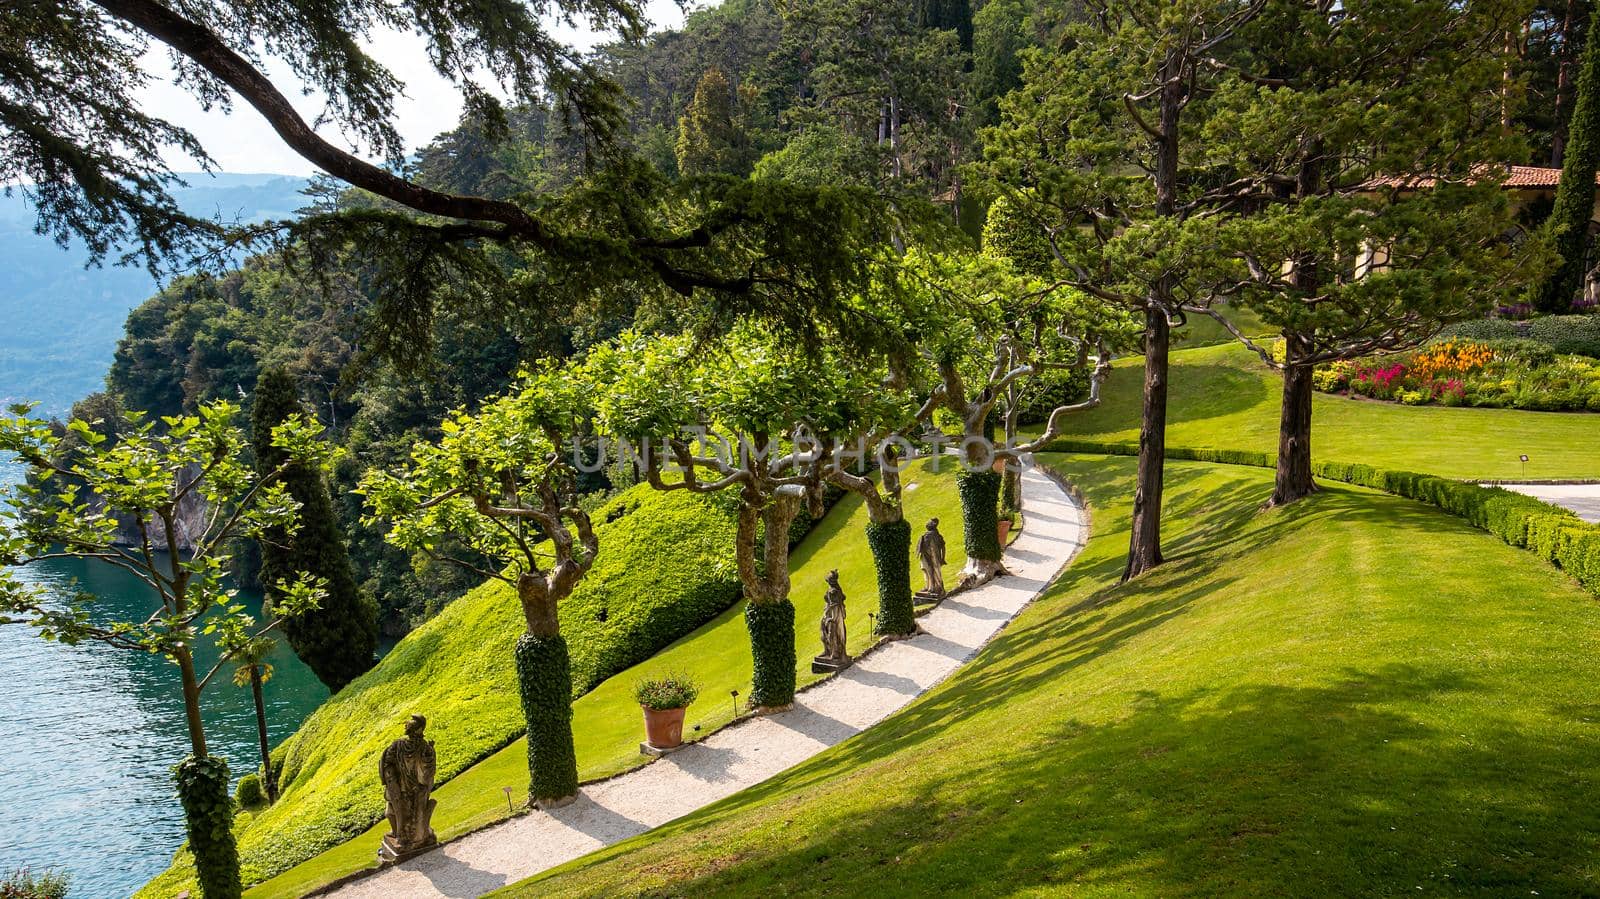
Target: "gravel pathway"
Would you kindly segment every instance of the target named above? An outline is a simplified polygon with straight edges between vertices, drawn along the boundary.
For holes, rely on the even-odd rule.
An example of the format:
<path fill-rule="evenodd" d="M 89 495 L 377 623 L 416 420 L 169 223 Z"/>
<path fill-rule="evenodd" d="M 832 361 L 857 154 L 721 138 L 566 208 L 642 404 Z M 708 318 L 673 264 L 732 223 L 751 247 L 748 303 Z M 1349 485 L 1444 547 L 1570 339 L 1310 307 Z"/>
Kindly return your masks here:
<path fill-rule="evenodd" d="M 1587 521 L 1600 523 L 1600 485 L 1592 484 L 1525 484 L 1503 483 L 1499 485 L 1505 489 L 1525 494 L 1570 509 Z"/>
<path fill-rule="evenodd" d="M 1035 598 L 1081 548 L 1087 536 L 1083 510 L 1039 468 L 1026 470 L 1022 483 L 1027 512 L 1024 530 L 1006 551 L 1005 562 L 1012 575 L 948 599 L 919 620 L 924 634 L 878 647 L 837 676 L 800 693 L 792 711 L 748 719 L 631 773 L 584 787 L 575 803 L 549 812 L 535 812 L 463 837 L 427 854 L 342 887 L 333 896 L 350 897 L 475 897 L 666 823 L 776 775 L 886 718 L 950 675 Z"/>

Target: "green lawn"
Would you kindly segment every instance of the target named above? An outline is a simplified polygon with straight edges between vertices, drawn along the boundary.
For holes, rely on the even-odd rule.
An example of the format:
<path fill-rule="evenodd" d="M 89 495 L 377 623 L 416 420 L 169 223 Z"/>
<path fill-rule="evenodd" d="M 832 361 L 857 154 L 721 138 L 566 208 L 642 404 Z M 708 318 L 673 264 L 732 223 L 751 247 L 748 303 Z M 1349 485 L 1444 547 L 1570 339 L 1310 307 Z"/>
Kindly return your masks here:
<path fill-rule="evenodd" d="M 751 677 L 751 659 L 742 603 L 649 660 L 606 681 L 575 702 L 573 724 L 581 777 L 590 780 L 608 776 L 643 763 L 637 747 L 643 736 L 641 713 L 632 696 L 632 685 L 641 678 L 667 669 L 688 672 L 702 685 L 701 699 L 689 709 L 685 735 L 698 740 L 730 722 L 733 716 L 732 689 L 747 692 Z M 810 660 L 822 650 L 816 623 L 821 613 L 825 573 L 836 567 L 849 602 L 848 634 L 853 654 L 872 644 L 870 614 L 876 610 L 875 576 L 863 532 L 867 514 L 858 496 L 846 495 L 793 552 L 792 598 L 797 614 L 797 656 L 801 686 L 821 679 L 810 671 Z M 504 786 L 523 791 L 527 780 L 525 741 L 520 740 L 457 776 L 436 791 L 435 829 L 444 840 L 508 817 Z M 373 864 L 377 847 L 386 826 L 382 824 L 248 891 L 250 897 L 291 897 Z M 963 564 L 959 504 L 950 465 L 942 475 L 929 474 L 921 462 L 905 474 L 907 518 L 919 526 L 929 516 L 939 516 L 951 550 L 946 577 L 953 577 Z M 513 691 L 507 701 L 516 704 Z"/>
<path fill-rule="evenodd" d="M 1412 501 L 1337 484 L 1284 510 L 1259 510 L 1271 471 L 1185 462 L 1169 465 L 1167 565 L 1129 585 L 1116 586 L 1126 548 L 1132 459 L 1057 455 L 1046 460 L 1084 489 L 1091 504 L 1094 534 L 1079 561 L 972 663 L 903 712 L 784 774 L 691 816 L 509 889 L 513 896 L 990 895 L 1579 895 L 1600 891 L 1600 707 L 1592 698 L 1600 670 L 1600 607 L 1562 573 L 1454 518 Z"/>
<path fill-rule="evenodd" d="M 1519 455 L 1530 455 L 1525 471 L 1528 478 L 1600 478 L 1600 414 L 1529 412 L 1517 410 L 1403 406 L 1318 393 L 1315 398 L 1312 437 L 1313 457 L 1431 473 L 1447 477 L 1513 479 L 1523 475 Z M 1276 453 L 1282 380 L 1241 345 L 1231 344 L 1174 352 L 1170 389 L 1168 444 L 1174 446 L 1246 449 Z M 1107 385 L 1102 406 L 1070 418 L 1065 425 L 1072 436 L 1095 440 L 1138 442 L 1142 357 L 1120 359 Z"/>

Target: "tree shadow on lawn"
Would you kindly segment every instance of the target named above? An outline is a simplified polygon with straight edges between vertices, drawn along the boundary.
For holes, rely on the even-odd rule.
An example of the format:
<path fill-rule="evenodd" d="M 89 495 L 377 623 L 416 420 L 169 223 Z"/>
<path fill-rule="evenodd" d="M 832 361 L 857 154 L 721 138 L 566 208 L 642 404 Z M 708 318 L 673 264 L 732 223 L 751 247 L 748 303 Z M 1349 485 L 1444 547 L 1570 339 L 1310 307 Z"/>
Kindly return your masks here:
<path fill-rule="evenodd" d="M 995 894 L 1057 888 L 1179 895 L 1260 894 L 1309 896 L 1480 891 L 1554 895 L 1593 894 L 1592 861 L 1600 817 L 1593 763 L 1600 741 L 1592 731 L 1560 742 L 1520 730 L 1491 715 L 1474 719 L 1470 740 L 1437 723 L 1439 708 L 1483 702 L 1490 690 L 1461 671 L 1400 663 L 1328 673 L 1328 683 L 1313 685 L 1245 684 L 1223 689 L 1204 687 L 1172 695 L 1139 694 L 1124 719 L 1090 725 L 1067 716 L 993 736 L 992 754 L 970 753 L 947 766 L 936 751 L 921 758 L 915 776 L 894 782 L 900 793 L 872 783 L 904 760 L 843 770 L 820 796 L 785 778 L 741 795 L 739 809 L 781 799 L 770 811 L 805 823 L 747 847 L 734 837 L 730 858 L 701 860 L 717 873 L 671 884 L 672 895 L 745 894 L 781 886 L 785 893 Z M 720 815 L 679 826 L 686 834 L 718 827 Z"/>

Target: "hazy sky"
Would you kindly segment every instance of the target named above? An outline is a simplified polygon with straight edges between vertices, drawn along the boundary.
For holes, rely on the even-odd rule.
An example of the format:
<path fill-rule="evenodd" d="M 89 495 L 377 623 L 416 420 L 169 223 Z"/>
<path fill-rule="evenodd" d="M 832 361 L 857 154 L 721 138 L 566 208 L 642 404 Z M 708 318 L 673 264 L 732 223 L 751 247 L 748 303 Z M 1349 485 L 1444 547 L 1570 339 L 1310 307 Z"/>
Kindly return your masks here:
<path fill-rule="evenodd" d="M 309 175 L 316 169 L 286 147 L 252 106 L 236 99 L 231 114 L 218 110 L 204 111 L 187 91 L 171 83 L 171 72 L 164 49 L 154 49 L 146 58 L 147 70 L 154 76 L 142 99 L 144 110 L 190 129 L 206 147 L 221 170 L 231 172 Z M 462 105 L 457 90 L 434 72 L 425 55 L 423 39 L 413 34 L 386 32 L 375 36 L 370 45 L 373 56 L 392 70 L 405 84 L 405 93 L 396 103 L 396 125 L 408 148 L 413 150 L 457 123 Z M 324 106 L 320 95 L 304 95 L 299 82 L 281 65 L 269 65 L 269 73 L 307 121 L 314 121 Z M 657 30 L 681 26 L 684 17 L 675 0 L 647 0 L 648 13 Z M 608 37 L 558 26 L 555 30 L 573 44 L 588 48 Z M 177 171 L 192 171 L 198 167 L 183 154 L 168 154 L 167 161 Z M 333 127 L 325 125 L 317 129 L 327 140 L 349 149 L 351 143 Z"/>

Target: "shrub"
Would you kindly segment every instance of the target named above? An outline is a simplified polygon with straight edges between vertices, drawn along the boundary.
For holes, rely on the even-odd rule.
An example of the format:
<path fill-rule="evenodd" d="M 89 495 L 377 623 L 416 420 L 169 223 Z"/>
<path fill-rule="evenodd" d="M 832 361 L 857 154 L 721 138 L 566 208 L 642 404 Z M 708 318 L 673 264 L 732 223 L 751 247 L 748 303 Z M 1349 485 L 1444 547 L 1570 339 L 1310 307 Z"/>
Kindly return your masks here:
<path fill-rule="evenodd" d="M 26 869 L 17 869 L 0 880 L 0 899 L 64 899 L 68 892 L 69 880 L 66 875 L 50 871 L 35 874 Z"/>
<path fill-rule="evenodd" d="M 1557 354 L 1568 354 L 1600 358 L 1600 315 L 1565 315 L 1561 316 L 1548 316 L 1533 320 L 1529 328 L 1529 337 L 1549 346 Z"/>
<path fill-rule="evenodd" d="M 636 683 L 634 690 L 635 698 L 641 706 L 654 710 L 666 710 L 684 708 L 693 703 L 698 697 L 699 687 L 689 676 L 674 671 L 657 677 L 642 680 Z"/>
<path fill-rule="evenodd" d="M 235 793 L 235 800 L 242 808 L 253 808 L 262 804 L 266 801 L 266 797 L 260 776 L 254 772 L 241 777 L 236 786 Z"/>
<path fill-rule="evenodd" d="M 1073 368 L 1069 369 L 1048 369 L 1026 380 L 1020 396 L 1018 421 L 1021 425 L 1045 423 L 1054 409 L 1060 406 L 1078 402 L 1086 398 L 1089 391 L 1089 373 L 1083 369 Z"/>
<path fill-rule="evenodd" d="M 1514 339 L 1522 336 L 1520 329 L 1512 322 L 1499 318 L 1491 318 L 1460 322 L 1446 327 L 1439 333 L 1441 338 L 1461 338 L 1480 341 L 1508 339 Z"/>

